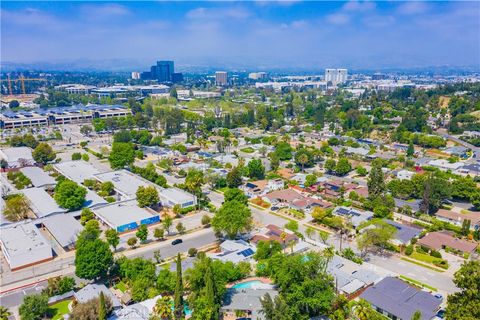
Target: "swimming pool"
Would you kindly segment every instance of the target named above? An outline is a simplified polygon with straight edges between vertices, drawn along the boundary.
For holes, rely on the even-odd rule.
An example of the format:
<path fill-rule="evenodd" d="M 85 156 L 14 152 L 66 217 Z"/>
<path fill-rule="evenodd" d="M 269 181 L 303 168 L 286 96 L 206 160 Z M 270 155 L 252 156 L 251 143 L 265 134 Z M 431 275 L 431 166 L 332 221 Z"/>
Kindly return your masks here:
<path fill-rule="evenodd" d="M 253 281 L 248 281 L 236 284 L 232 286 L 232 288 L 237 289 L 249 289 L 255 286 L 262 285 L 263 283 L 262 281 L 258 280 L 251 280 Z"/>

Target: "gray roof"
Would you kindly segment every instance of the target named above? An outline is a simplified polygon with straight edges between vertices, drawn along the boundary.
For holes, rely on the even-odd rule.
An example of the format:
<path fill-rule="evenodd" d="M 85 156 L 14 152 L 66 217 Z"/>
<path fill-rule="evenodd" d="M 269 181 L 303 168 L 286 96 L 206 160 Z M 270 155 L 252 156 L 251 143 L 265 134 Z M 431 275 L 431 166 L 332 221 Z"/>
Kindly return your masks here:
<path fill-rule="evenodd" d="M 373 305 L 395 316 L 401 320 L 410 320 L 417 310 L 421 312 L 423 320 L 429 320 L 435 315 L 441 303 L 441 300 L 426 292 L 420 290 L 410 285 L 399 279 L 391 277 L 387 277 L 374 286 L 370 287 L 359 296 Z"/>
<path fill-rule="evenodd" d="M 67 212 L 67 210 L 60 208 L 55 201 L 44 189 L 40 188 L 27 188 L 20 191 L 26 196 L 30 203 L 30 207 L 37 217 L 44 217 L 53 214 L 58 213 L 62 213 Z"/>
<path fill-rule="evenodd" d="M 420 206 L 421 200 L 417 199 L 413 199 L 412 201 L 406 201 L 402 199 L 396 198 L 394 198 L 395 206 L 399 208 L 406 206 L 410 207 L 413 210 L 411 211 L 415 211 L 415 212 L 420 210 Z"/>
<path fill-rule="evenodd" d="M 397 229 L 397 231 L 395 235 L 395 238 L 399 240 L 403 243 L 406 244 L 413 238 L 417 236 L 421 233 L 422 229 L 416 228 L 409 226 L 390 220 L 386 220 L 387 223 Z"/>
<path fill-rule="evenodd" d="M 94 176 L 98 179 L 103 182 L 110 181 L 114 184 L 115 190 L 119 191 L 122 194 L 130 198 L 135 199 L 137 190 L 141 186 L 145 187 L 153 184 L 136 175 L 126 170 L 123 169 L 121 170 L 97 174 Z"/>
<path fill-rule="evenodd" d="M 70 215 L 66 214 L 59 214 L 48 217 L 43 220 L 43 224 L 49 231 L 62 247 L 66 247 L 76 242 L 78 234 L 83 230 L 82 226 L 75 218 Z"/>
<path fill-rule="evenodd" d="M 250 317 L 253 319 L 265 319 L 263 315 L 260 311 L 262 310 L 261 299 L 268 293 L 272 298 L 272 299 L 278 295 L 278 291 L 271 289 L 239 289 L 229 288 L 224 297 L 223 305 L 221 309 L 224 310 L 241 310 L 245 311 L 248 310 L 252 312 Z"/>
<path fill-rule="evenodd" d="M 110 226 L 110 227 L 115 228 L 134 222 L 139 222 L 142 220 L 151 218 L 155 215 L 151 213 L 146 209 L 138 207 L 136 200 L 129 200 L 127 201 L 117 202 L 104 206 L 96 208 L 92 210 L 99 218 Z"/>
<path fill-rule="evenodd" d="M 62 162 L 54 165 L 57 170 L 63 175 L 69 179 L 74 181 L 78 183 L 82 183 L 86 179 L 92 179 L 94 175 L 100 173 L 97 169 L 89 163 L 82 160 L 78 160 L 76 161 L 72 161 Z"/>
<path fill-rule="evenodd" d="M 92 299 L 97 298 L 100 294 L 102 291 L 106 297 L 107 296 L 111 299 L 113 307 L 116 308 L 121 307 L 121 303 L 116 297 L 105 285 L 101 284 L 89 284 L 75 293 L 75 299 L 80 303 L 84 303 Z"/>
<path fill-rule="evenodd" d="M 87 190 L 87 194 L 86 194 L 84 206 L 90 208 L 96 207 L 101 205 L 105 205 L 109 203 L 105 200 L 105 199 L 101 197 L 96 193 L 95 192 L 88 189 Z"/>
<path fill-rule="evenodd" d="M 31 180 L 32 184 L 36 187 L 42 187 L 50 185 L 55 185 L 56 183 L 55 179 L 49 175 L 41 169 L 37 167 L 25 167 L 19 170 Z"/>

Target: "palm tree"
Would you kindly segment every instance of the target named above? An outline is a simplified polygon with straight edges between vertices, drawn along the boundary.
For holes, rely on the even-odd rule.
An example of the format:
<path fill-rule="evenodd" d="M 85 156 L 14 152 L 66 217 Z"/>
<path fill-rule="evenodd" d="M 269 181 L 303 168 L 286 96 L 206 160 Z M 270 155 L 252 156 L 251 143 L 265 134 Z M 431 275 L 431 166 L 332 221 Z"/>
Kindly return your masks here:
<path fill-rule="evenodd" d="M 12 314 L 6 307 L 0 306 L 0 320 L 7 320 Z"/>
<path fill-rule="evenodd" d="M 299 155 L 299 156 L 297 160 L 301 166 L 302 170 L 302 172 L 304 171 L 304 167 L 306 163 L 307 165 L 309 158 L 308 160 L 308 156 L 306 154 L 303 154 Z"/>
<path fill-rule="evenodd" d="M 335 250 L 333 246 L 330 246 L 323 250 L 322 254 L 325 258 L 327 260 L 327 264 L 332 260 L 335 254 Z"/>
<path fill-rule="evenodd" d="M 356 316 L 358 320 L 368 320 L 372 318 L 373 309 L 372 309 L 370 304 L 365 300 L 361 299 L 357 302 L 356 302 L 353 308 L 353 312 L 355 316 Z"/>
<path fill-rule="evenodd" d="M 311 239 L 315 231 L 312 227 L 307 227 L 305 232 L 307 236 L 307 237 Z"/>
<path fill-rule="evenodd" d="M 283 245 L 283 249 L 285 250 L 285 243 L 287 236 L 288 235 L 284 232 L 283 231 L 280 235 L 280 237 L 282 241 Z"/>
<path fill-rule="evenodd" d="M 157 299 L 153 311 L 153 315 L 158 317 L 162 320 L 171 320 L 173 319 L 172 306 L 171 300 L 169 297 L 165 296 L 164 297 Z"/>

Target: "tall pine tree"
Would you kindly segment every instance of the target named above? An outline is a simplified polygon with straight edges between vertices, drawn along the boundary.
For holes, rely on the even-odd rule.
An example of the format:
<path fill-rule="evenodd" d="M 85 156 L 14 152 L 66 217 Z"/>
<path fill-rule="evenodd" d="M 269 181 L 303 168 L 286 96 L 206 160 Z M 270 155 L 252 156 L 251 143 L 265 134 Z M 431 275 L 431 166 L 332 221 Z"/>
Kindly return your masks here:
<path fill-rule="evenodd" d="M 105 299 L 103 292 L 101 292 L 99 296 L 98 316 L 98 319 L 101 320 L 106 320 L 107 318 L 107 311 Z"/>
<path fill-rule="evenodd" d="M 368 187 L 369 199 L 375 199 L 378 197 L 383 195 L 386 189 L 385 181 L 384 176 L 382 169 L 381 161 L 374 160 L 373 166 L 370 172 L 367 183 Z"/>
<path fill-rule="evenodd" d="M 184 319 L 184 302 L 183 298 L 184 290 L 183 284 L 182 273 L 181 258 L 180 253 L 177 254 L 176 265 L 176 269 L 177 273 L 176 280 L 176 285 L 174 295 L 174 311 L 175 319 L 178 320 Z"/>

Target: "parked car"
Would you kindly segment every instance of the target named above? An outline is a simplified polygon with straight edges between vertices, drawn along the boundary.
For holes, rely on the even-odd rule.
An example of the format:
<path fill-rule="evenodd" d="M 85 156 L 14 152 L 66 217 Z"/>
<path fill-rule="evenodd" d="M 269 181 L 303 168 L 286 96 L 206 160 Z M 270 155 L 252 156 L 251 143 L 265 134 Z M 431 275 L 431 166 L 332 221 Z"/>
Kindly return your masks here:
<path fill-rule="evenodd" d="M 176 245 L 184 242 L 183 241 L 182 239 L 176 239 L 174 240 L 173 240 L 171 244 L 174 245 Z"/>

